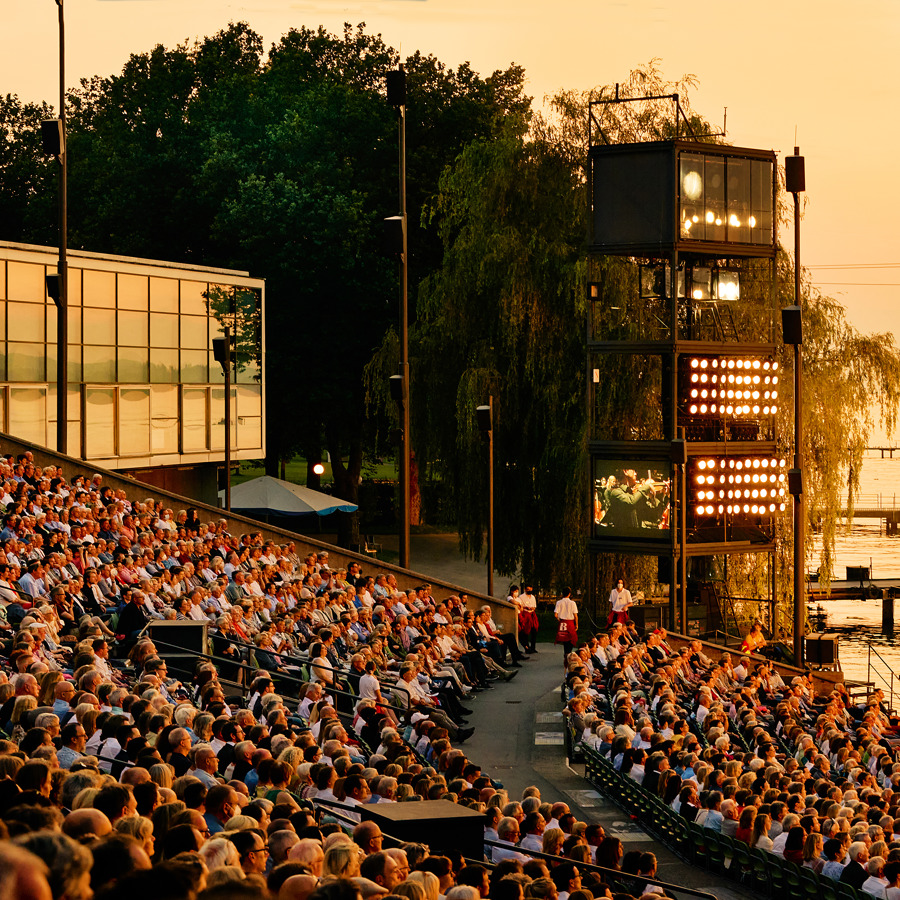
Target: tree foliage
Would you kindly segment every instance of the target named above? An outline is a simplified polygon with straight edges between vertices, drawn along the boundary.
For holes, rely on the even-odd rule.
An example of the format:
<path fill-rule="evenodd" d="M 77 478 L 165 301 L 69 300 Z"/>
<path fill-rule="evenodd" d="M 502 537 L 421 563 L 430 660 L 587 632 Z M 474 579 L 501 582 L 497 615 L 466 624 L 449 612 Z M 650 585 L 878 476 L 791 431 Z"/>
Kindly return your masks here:
<path fill-rule="evenodd" d="M 553 99 L 549 114 L 512 121 L 498 135 L 470 144 L 443 177 L 428 214 L 444 246 L 441 268 L 421 285 L 418 320 L 412 336 L 413 443 L 420 464 L 432 467 L 452 488 L 464 552 L 479 556 L 486 522 L 485 453 L 474 423 L 474 408 L 494 394 L 496 481 L 495 552 L 498 567 L 548 587 L 570 581 L 583 583 L 588 522 L 586 454 L 584 300 L 587 278 L 601 283 L 606 306 L 629 311 L 618 319 L 618 337 L 633 337 L 637 275 L 634 261 L 617 258 L 588 259 L 586 248 L 586 120 L 589 100 L 614 95 L 612 85 L 588 93 L 563 92 Z M 872 424 L 871 400 L 879 404 L 886 424 L 892 427 L 900 386 L 897 352 L 889 335 L 861 336 L 848 325 L 838 304 L 807 289 L 804 298 L 806 414 L 804 454 L 808 469 L 807 495 L 810 520 L 823 530 L 827 566 L 840 513 L 846 505 L 847 470 L 857 476 Z M 661 438 L 660 368 L 647 358 L 621 355 L 603 371 L 592 426 L 610 439 Z M 768 263 L 749 268 L 735 322 L 745 340 L 766 341 L 777 339 L 778 308 L 791 302 L 792 272 L 788 256 L 779 254 L 774 295 L 770 289 Z M 609 141 L 661 140 L 675 136 L 674 110 L 656 102 L 604 107 L 600 125 Z M 620 96 L 679 93 L 683 117 L 678 128 L 707 140 L 721 140 L 689 104 L 693 77 L 665 82 L 655 60 L 619 84 Z M 596 584 L 623 573 L 648 590 L 656 586 L 655 560 L 611 555 L 597 558 Z M 763 597 L 771 581 L 765 557 L 730 559 L 728 579 L 736 592 Z M 392 334 L 369 368 L 368 395 L 371 410 L 391 411 L 383 379 L 396 360 L 397 342 Z M 790 359 L 784 359 L 780 429 L 784 453 L 791 452 Z M 781 592 L 790 585 L 790 528 L 785 519 L 779 562 Z"/>
<path fill-rule="evenodd" d="M 119 74 L 86 79 L 69 97 L 70 245 L 96 251 L 246 269 L 266 279 L 267 407 L 267 469 L 273 473 L 280 459 L 300 449 L 314 456 L 328 445 L 340 494 L 355 500 L 368 433 L 363 404 L 362 369 L 396 317 L 396 268 L 381 256 L 382 219 L 397 212 L 397 119 L 384 97 L 385 74 L 399 63 L 399 54 L 361 24 L 334 35 L 323 28 L 290 30 L 266 54 L 261 38 L 244 23 L 235 23 L 217 34 L 172 48 L 160 46 L 132 56 Z M 483 78 L 465 64 L 454 69 L 417 52 L 405 60 L 409 76 L 408 206 L 412 222 L 412 297 L 415 310 L 416 284 L 440 263 L 440 244 L 422 223 L 421 208 L 436 189 L 441 172 L 470 141 L 491 135 L 506 116 L 523 114 L 530 102 L 523 92 L 524 74 L 517 65 Z M 49 112 L 7 99 L 0 120 L 10 139 L 0 150 L 0 198 L 13 239 L 53 243 L 53 168 L 39 156 L 37 122 Z"/>

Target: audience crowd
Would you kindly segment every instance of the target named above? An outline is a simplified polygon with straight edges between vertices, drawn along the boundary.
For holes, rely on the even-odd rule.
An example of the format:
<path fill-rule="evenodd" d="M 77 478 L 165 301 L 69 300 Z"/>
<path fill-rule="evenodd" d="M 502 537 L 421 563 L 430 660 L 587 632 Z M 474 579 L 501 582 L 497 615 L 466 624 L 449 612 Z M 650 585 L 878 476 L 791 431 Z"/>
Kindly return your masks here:
<path fill-rule="evenodd" d="M 391 574 L 364 575 L 357 564 L 332 570 L 325 552 L 301 557 L 292 544 L 277 545 L 256 535 L 231 536 L 225 520 L 202 524 L 195 510 L 173 511 L 152 500 L 138 501 L 103 484 L 100 476 L 67 480 L 57 467 L 39 468 L 28 454 L 0 461 L 0 765 L 0 900 L 149 900 L 211 898 L 474 900 L 586 900 L 640 897 L 657 869 L 653 854 L 638 855 L 631 881 L 611 883 L 578 868 L 595 860 L 619 869 L 621 843 L 596 824 L 576 822 L 565 803 L 546 804 L 535 787 L 514 800 L 460 749 L 473 732 L 466 720 L 477 694 L 513 677 L 535 648 L 532 629 L 527 649 L 495 627 L 489 607 L 470 610 L 465 594 L 436 602 L 428 585 L 402 592 Z M 485 858 L 467 861 L 449 847 L 436 856 L 425 843 L 398 844 L 359 813 L 359 806 L 429 800 L 463 804 L 485 815 Z M 188 670 L 169 671 L 162 642 L 145 634 L 151 619 L 207 622 L 210 652 Z M 532 858 L 540 850 L 556 858 Z"/>
<path fill-rule="evenodd" d="M 575 741 L 611 761 L 615 769 L 660 798 L 687 821 L 807 868 L 878 898 L 900 900 L 900 723 L 886 707 L 883 691 L 876 690 L 856 703 L 842 682 L 826 693 L 817 693 L 810 673 L 784 680 L 768 660 L 744 655 L 734 659 L 728 651 L 710 658 L 711 648 L 698 641 L 674 650 L 662 628 L 641 636 L 629 620 L 593 637 L 566 657 L 566 716 Z"/>

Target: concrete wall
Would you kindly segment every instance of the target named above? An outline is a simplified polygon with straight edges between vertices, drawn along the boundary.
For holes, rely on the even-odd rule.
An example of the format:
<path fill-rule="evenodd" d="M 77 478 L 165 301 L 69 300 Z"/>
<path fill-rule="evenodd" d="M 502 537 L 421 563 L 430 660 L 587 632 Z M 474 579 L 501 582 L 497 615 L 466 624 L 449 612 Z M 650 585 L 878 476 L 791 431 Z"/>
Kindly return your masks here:
<path fill-rule="evenodd" d="M 16 455 L 30 451 L 37 465 L 43 467 L 48 465 L 61 466 L 67 480 L 82 475 L 89 477 L 96 473 L 103 475 L 103 485 L 126 491 L 130 499 L 162 501 L 166 506 L 176 509 L 196 508 L 201 519 L 209 521 L 224 518 L 228 521 L 228 529 L 234 536 L 250 532 L 260 532 L 264 538 L 280 543 L 295 542 L 301 554 L 327 550 L 332 568 L 345 567 L 351 562 L 358 562 L 365 574 L 381 572 L 394 574 L 401 589 L 407 590 L 427 582 L 432 585 L 432 594 L 439 600 L 464 591 L 470 596 L 469 609 L 489 604 L 492 609 L 495 622 L 502 627 L 504 632 L 517 634 L 517 615 L 514 607 L 505 600 L 488 597 L 433 578 L 426 573 L 420 573 L 374 559 L 364 554 L 352 553 L 342 548 L 236 514 L 226 514 L 223 509 L 205 504 L 110 470 L 87 464 L 83 460 L 72 458 L 0 432 L 0 451 Z"/>

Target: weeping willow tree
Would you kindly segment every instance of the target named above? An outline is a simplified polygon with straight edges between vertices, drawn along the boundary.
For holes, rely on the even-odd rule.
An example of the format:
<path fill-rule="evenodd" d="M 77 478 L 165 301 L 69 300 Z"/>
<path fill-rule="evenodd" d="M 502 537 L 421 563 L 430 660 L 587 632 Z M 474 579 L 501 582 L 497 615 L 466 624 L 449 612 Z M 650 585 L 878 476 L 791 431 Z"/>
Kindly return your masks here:
<path fill-rule="evenodd" d="M 583 571 L 584 353 L 583 246 L 586 220 L 581 169 L 574 165 L 552 124 L 537 117 L 507 122 L 495 138 L 472 142 L 444 174 L 427 215 L 444 245 L 441 269 L 418 287 L 417 320 L 411 334 L 412 443 L 422 471 L 424 465 L 448 490 L 458 523 L 462 550 L 477 559 L 482 552 L 487 508 L 487 454 L 475 422 L 475 408 L 493 397 L 495 472 L 495 565 L 501 572 L 526 574 L 540 583 Z M 384 374 L 395 370 L 396 340 L 392 335 L 368 370 L 370 402 L 385 409 Z"/>
<path fill-rule="evenodd" d="M 821 532 L 820 579 L 827 584 L 831 576 L 835 539 L 840 529 L 844 509 L 848 512 L 845 525 L 848 529 L 858 491 L 864 453 L 876 421 L 890 434 L 894 431 L 900 394 L 900 355 L 891 334 L 861 334 L 847 322 L 842 304 L 814 290 L 804 276 L 803 294 L 804 338 L 802 360 L 803 372 L 804 412 L 802 453 L 806 469 L 808 524 L 807 559 L 811 554 L 813 530 Z M 781 412 L 789 421 L 783 422 L 782 433 L 791 434 L 790 416 L 793 407 L 792 380 L 787 382 Z M 790 301 L 793 270 L 786 261 L 780 284 Z"/>
<path fill-rule="evenodd" d="M 444 482 L 456 515 L 462 551 L 478 559 L 482 551 L 487 508 L 486 452 L 475 423 L 475 408 L 493 397 L 495 456 L 495 561 L 499 570 L 531 580 L 544 589 L 585 583 L 589 526 L 585 338 L 587 281 L 600 281 L 608 309 L 627 308 L 637 294 L 635 261 L 613 258 L 587 258 L 587 110 L 590 99 L 612 95 L 613 87 L 588 93 L 564 92 L 550 100 L 547 113 L 508 121 L 495 136 L 471 143 L 444 173 L 426 216 L 443 243 L 442 267 L 419 286 L 417 318 L 411 333 L 412 442 L 421 468 Z M 841 306 L 804 285 L 805 457 L 809 516 L 823 534 L 823 569 L 829 565 L 841 511 L 857 489 L 862 454 L 874 423 L 872 403 L 891 429 L 900 392 L 899 358 L 889 335 L 862 336 L 848 326 Z M 612 440 L 661 438 L 660 369 L 645 358 L 624 357 L 606 373 L 590 417 Z M 777 261 L 774 306 L 767 273 L 750 269 L 747 299 L 736 312 L 740 328 L 758 340 L 772 339 L 775 309 L 791 302 L 793 278 L 790 259 L 782 253 Z M 674 136 L 674 117 L 660 104 L 639 102 L 607 107 L 602 127 L 609 141 L 663 140 Z M 654 60 L 619 85 L 620 96 L 679 94 L 687 120 L 696 135 L 711 131 L 689 105 L 692 77 L 666 83 Z M 387 376 L 396 372 L 397 340 L 391 333 L 366 371 L 369 413 L 391 419 L 394 407 L 387 395 Z M 653 588 L 656 560 L 608 554 L 595 557 L 595 584 L 608 584 L 618 575 Z M 769 582 L 764 558 L 731 557 L 729 572 L 733 593 L 765 597 Z M 779 428 L 785 453 L 790 453 L 792 398 L 785 360 Z M 782 590 L 790 586 L 790 526 L 785 521 L 779 547 Z M 621 337 L 628 336 L 629 320 L 619 322 Z"/>
<path fill-rule="evenodd" d="M 844 529 L 849 531 L 865 450 L 876 422 L 890 435 L 894 430 L 900 395 L 900 355 L 891 334 L 861 334 L 848 323 L 843 305 L 812 288 L 807 273 L 802 271 L 801 302 L 803 313 L 803 442 L 801 450 L 805 471 L 807 534 L 805 553 L 807 569 L 818 568 L 819 582 L 827 588 L 831 580 L 836 536 Z M 790 513 L 779 521 L 776 555 L 776 620 L 772 627 L 777 636 L 788 639 L 792 632 L 793 583 L 793 538 Z M 767 559 L 759 555 L 738 555 L 729 559 L 728 589 L 731 596 L 765 598 L 771 588 Z M 780 452 L 790 460 L 793 453 L 793 348 L 784 346 L 778 428 Z M 793 264 L 787 255 L 779 253 L 777 281 L 778 301 L 783 307 L 793 302 Z M 751 603 L 737 611 L 750 618 L 759 612 Z M 818 557 L 813 553 L 816 534 L 821 538 Z"/>

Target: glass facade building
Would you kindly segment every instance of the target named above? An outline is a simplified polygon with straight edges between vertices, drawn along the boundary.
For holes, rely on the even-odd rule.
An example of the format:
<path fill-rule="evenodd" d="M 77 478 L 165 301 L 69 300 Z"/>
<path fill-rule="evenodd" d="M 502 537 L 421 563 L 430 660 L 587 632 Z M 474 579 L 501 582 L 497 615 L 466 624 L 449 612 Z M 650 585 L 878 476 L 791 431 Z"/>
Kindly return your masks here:
<path fill-rule="evenodd" d="M 264 282 L 242 272 L 68 251 L 68 453 L 109 468 L 134 472 L 169 467 L 194 471 L 195 478 L 178 477 L 175 487 L 200 499 L 211 499 L 212 477 L 224 461 L 224 377 L 221 366 L 213 357 L 212 342 L 230 324 L 235 337 L 232 370 L 232 455 L 235 460 L 264 457 L 264 351 L 263 344 Z M 0 242 L 0 430 L 52 449 L 56 448 L 57 308 L 47 294 L 46 275 L 57 271 L 57 249 Z"/>

